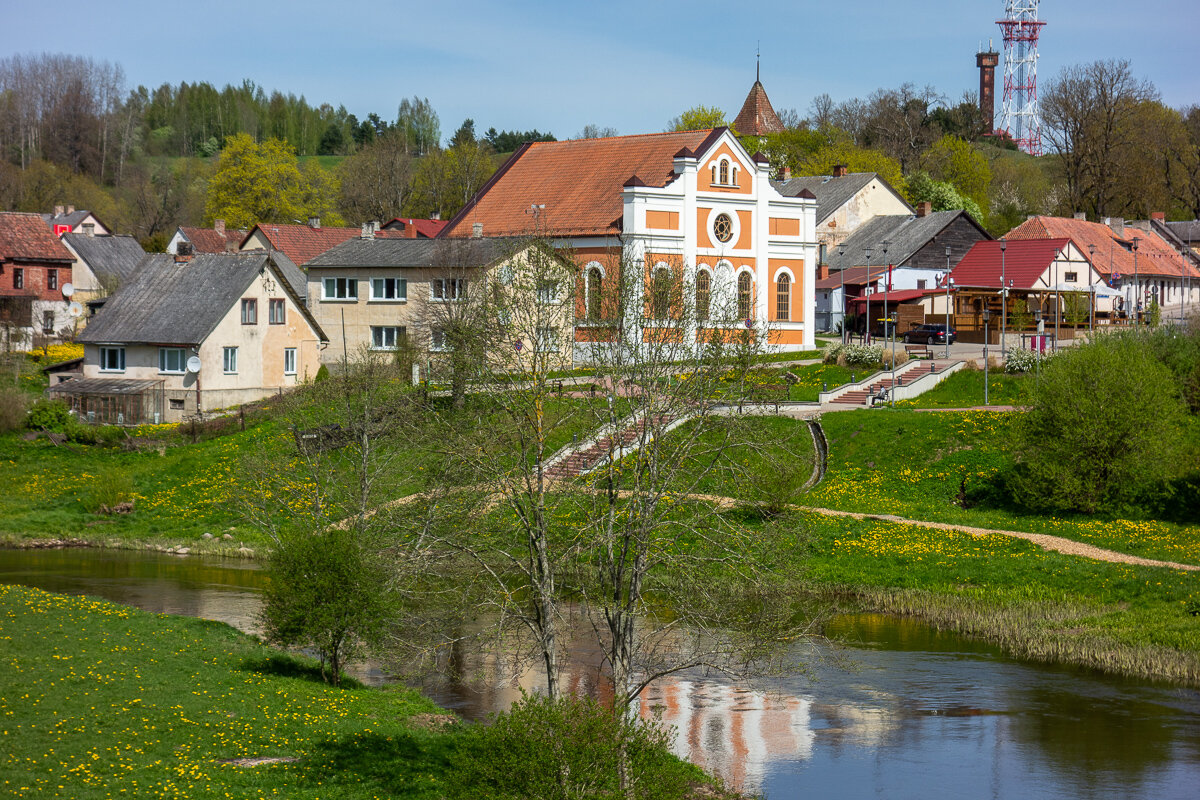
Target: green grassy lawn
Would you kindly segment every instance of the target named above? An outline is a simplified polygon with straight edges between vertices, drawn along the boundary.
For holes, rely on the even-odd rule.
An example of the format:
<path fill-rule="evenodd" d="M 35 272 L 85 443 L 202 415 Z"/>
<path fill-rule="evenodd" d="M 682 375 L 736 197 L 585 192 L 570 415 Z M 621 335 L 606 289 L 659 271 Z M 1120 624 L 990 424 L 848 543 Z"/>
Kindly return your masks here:
<path fill-rule="evenodd" d="M 952 374 L 934 388 L 910 400 L 898 402 L 896 407 L 907 408 L 966 408 L 984 405 L 984 373 L 980 370 L 964 370 Z M 1032 400 L 1031 389 L 1036 376 L 1023 374 L 1008 374 L 998 371 L 990 371 L 988 375 L 988 405 L 1027 406 Z"/>
<path fill-rule="evenodd" d="M 10 797 L 105 798 L 119 796 L 251 797 L 278 795 L 294 797 L 442 797 L 447 777 L 446 761 L 455 736 L 410 728 L 405 721 L 415 714 L 441 712 L 433 703 L 406 689 L 334 689 L 311 679 L 311 666 L 283 656 L 223 624 L 147 613 L 85 597 L 67 597 L 18 586 L 0 586 L 0 636 L 4 641 L 0 677 L 0 793 Z M 300 758 L 298 762 L 242 768 L 224 762 L 233 758 Z"/>

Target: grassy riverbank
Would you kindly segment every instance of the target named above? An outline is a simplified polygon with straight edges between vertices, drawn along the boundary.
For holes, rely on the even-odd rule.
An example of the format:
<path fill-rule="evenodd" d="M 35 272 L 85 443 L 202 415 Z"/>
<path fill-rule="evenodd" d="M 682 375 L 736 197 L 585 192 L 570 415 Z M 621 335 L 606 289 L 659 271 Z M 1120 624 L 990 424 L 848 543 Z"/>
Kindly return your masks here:
<path fill-rule="evenodd" d="M 0 795 L 20 798 L 144 796 L 338 798 L 465 798 L 501 795 L 492 779 L 498 754 L 471 726 L 456 723 L 430 701 L 403 687 L 334 689 L 312 679 L 313 665 L 272 650 L 222 624 L 146 613 L 86 597 L 68 597 L 16 586 L 0 587 Z M 662 752 L 653 765 L 664 792 L 706 780 L 699 770 Z"/>

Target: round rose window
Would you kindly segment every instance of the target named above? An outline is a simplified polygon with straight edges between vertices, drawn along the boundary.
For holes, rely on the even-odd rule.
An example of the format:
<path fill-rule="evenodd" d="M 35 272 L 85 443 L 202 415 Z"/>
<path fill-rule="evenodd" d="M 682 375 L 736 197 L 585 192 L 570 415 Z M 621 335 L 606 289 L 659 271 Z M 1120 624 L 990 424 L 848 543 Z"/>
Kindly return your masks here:
<path fill-rule="evenodd" d="M 726 214 L 719 214 L 714 221 L 714 234 L 717 240 L 723 243 L 729 242 L 733 234 L 733 226 L 731 218 Z"/>

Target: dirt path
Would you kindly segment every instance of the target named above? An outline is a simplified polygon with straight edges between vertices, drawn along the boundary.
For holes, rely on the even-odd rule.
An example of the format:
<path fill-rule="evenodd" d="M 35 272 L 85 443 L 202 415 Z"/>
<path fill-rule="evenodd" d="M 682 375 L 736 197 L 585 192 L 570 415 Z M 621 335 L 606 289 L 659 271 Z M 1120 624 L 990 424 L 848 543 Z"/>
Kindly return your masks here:
<path fill-rule="evenodd" d="M 1143 566 L 1160 567 L 1190 571 L 1200 571 L 1200 566 L 1144 558 L 1105 549 L 1057 536 L 1009 530 L 980 528 L 968 526 L 910 519 L 888 514 L 878 514 L 843 511 L 816 507 L 794 506 L 795 510 L 810 512 L 830 516 L 848 517 L 861 520 L 878 520 L 913 525 L 940 530 L 965 532 L 975 536 L 996 534 L 1029 541 L 1048 551 L 1080 556 L 1094 560 Z"/>

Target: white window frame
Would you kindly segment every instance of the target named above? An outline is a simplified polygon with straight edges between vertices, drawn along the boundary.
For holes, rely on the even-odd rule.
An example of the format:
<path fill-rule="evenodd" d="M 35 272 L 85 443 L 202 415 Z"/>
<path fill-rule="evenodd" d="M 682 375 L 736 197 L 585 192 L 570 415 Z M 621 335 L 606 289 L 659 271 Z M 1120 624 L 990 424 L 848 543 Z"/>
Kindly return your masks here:
<path fill-rule="evenodd" d="M 177 348 L 159 347 L 159 374 L 185 374 L 187 357 L 186 352 L 183 348 Z M 170 362 L 172 353 L 178 357 L 178 363 L 177 368 L 171 368 Z"/>
<path fill-rule="evenodd" d="M 561 301 L 561 294 L 558 282 L 551 280 L 538 281 L 537 292 L 537 299 L 539 304 L 559 304 Z"/>
<path fill-rule="evenodd" d="M 323 277 L 322 282 L 322 300 L 337 302 L 358 302 L 358 279 L 354 277 Z"/>
<path fill-rule="evenodd" d="M 555 353 L 560 352 L 560 332 L 558 328 L 553 326 L 537 327 L 536 333 L 535 350 L 540 353 Z"/>
<path fill-rule="evenodd" d="M 457 302 L 467 300 L 467 282 L 465 278 L 437 278 L 430 281 L 430 300 L 436 302 Z M 446 296 L 448 291 L 451 296 Z"/>
<path fill-rule="evenodd" d="M 378 277 L 369 279 L 370 289 L 369 302 L 396 302 L 400 303 L 407 302 L 407 279 L 391 277 Z M 392 284 L 393 296 L 387 296 L 388 284 Z"/>
<path fill-rule="evenodd" d="M 224 374 L 237 374 L 238 370 L 238 346 L 227 346 L 223 348 L 223 370 Z"/>
<path fill-rule="evenodd" d="M 371 341 L 370 346 L 372 350 L 388 351 L 395 350 L 406 337 L 406 326 L 392 326 L 370 326 Z M 391 341 L 388 343 L 389 333 Z"/>
<path fill-rule="evenodd" d="M 100 358 L 100 371 L 119 373 L 124 372 L 126 367 L 125 347 L 107 346 L 103 346 L 99 348 Z M 109 366 L 111 353 L 115 358 L 116 366 Z"/>
<path fill-rule="evenodd" d="M 434 352 L 449 352 L 449 348 L 446 346 L 444 329 L 434 327 L 430 329 L 429 351 Z"/>
<path fill-rule="evenodd" d="M 286 377 L 297 374 L 297 367 L 296 356 L 297 352 L 296 348 L 285 348 L 283 352 L 284 356 L 283 365 L 283 372 Z"/>

